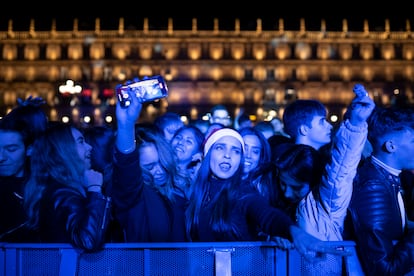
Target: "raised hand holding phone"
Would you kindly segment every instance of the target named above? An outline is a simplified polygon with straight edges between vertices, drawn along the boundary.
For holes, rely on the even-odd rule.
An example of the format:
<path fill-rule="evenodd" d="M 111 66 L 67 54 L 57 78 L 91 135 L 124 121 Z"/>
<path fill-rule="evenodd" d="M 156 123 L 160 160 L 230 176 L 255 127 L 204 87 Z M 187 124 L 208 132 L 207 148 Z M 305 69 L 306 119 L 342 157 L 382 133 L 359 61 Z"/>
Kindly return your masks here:
<path fill-rule="evenodd" d="M 154 101 L 168 96 L 168 88 L 166 83 L 163 77 L 159 75 L 156 76 L 146 77 L 141 80 L 137 78 L 127 82 L 126 85 L 118 85 L 116 88 L 116 92 L 118 100 L 122 107 L 128 107 L 131 103 L 131 96 L 134 96 L 142 103 Z"/>

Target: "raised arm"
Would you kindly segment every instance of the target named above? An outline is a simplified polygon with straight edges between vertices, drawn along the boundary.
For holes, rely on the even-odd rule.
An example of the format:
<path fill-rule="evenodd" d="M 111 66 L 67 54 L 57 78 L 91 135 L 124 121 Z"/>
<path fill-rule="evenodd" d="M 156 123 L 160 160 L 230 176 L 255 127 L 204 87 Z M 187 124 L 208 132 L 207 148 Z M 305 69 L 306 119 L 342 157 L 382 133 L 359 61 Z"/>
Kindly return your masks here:
<path fill-rule="evenodd" d="M 297 211 L 297 220 L 299 225 L 309 233 L 320 239 L 333 241 L 342 239 L 343 225 L 347 210 L 352 194 L 352 182 L 362 155 L 362 152 L 367 139 L 368 126 L 366 121 L 372 112 L 375 106 L 374 101 L 370 98 L 368 93 L 361 84 L 356 84 L 353 89 L 355 96 L 346 113 L 342 122 L 333 139 L 329 162 L 326 164 L 319 188 L 319 198 L 312 193 L 308 194 L 306 198 L 300 204 Z"/>
<path fill-rule="evenodd" d="M 116 138 L 116 148 L 122 153 L 126 154 L 131 152 L 135 150 L 135 125 L 138 119 L 141 112 L 142 107 L 142 103 L 135 97 L 131 91 L 128 91 L 131 101 L 130 105 L 126 107 L 122 107 L 119 101 L 117 101 L 116 108 L 117 133 Z"/>

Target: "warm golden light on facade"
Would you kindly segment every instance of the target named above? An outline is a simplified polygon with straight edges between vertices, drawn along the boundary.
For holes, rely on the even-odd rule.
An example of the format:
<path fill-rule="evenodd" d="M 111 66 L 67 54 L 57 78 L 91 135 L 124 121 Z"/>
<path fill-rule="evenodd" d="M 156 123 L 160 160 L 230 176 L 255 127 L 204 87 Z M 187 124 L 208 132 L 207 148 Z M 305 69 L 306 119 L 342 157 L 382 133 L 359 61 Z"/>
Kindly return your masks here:
<path fill-rule="evenodd" d="M 236 43 L 231 46 L 231 50 L 232 58 L 236 60 L 240 60 L 240 59 L 244 58 L 245 53 L 244 50 L 244 45 L 240 43 Z"/>
<path fill-rule="evenodd" d="M 322 44 L 319 44 L 317 48 L 317 56 L 319 59 L 326 60 L 330 58 L 334 55 L 334 51 L 331 45 L 326 43 Z"/>
<path fill-rule="evenodd" d="M 373 45 L 371 44 L 362 44 L 360 48 L 360 53 L 361 57 L 365 60 L 369 60 L 373 58 Z"/>
<path fill-rule="evenodd" d="M 30 45 L 30 44 L 25 47 L 24 56 L 25 54 L 25 59 L 30 60 L 34 60 L 38 58 L 39 54 L 39 47 L 36 45 Z"/>
<path fill-rule="evenodd" d="M 90 51 L 90 55 L 92 59 L 98 60 L 104 58 L 104 54 L 105 50 L 103 43 L 93 43 L 95 44 L 91 45 Z"/>
<path fill-rule="evenodd" d="M 352 57 L 353 52 L 352 45 L 348 44 L 340 44 L 339 47 L 339 54 L 342 60 L 350 60 Z"/>
<path fill-rule="evenodd" d="M 266 54 L 266 45 L 262 44 L 254 44 L 253 47 L 253 54 L 256 60 L 263 60 L 265 58 Z"/>
<path fill-rule="evenodd" d="M 16 59 L 17 55 L 17 47 L 12 45 L 6 44 L 3 48 L 3 58 L 6 60 L 12 60 Z"/>
<path fill-rule="evenodd" d="M 152 56 L 152 49 L 151 44 L 143 43 L 138 46 L 139 50 L 140 57 L 145 60 L 149 60 Z"/>
<path fill-rule="evenodd" d="M 288 77 L 287 68 L 282 66 L 277 66 L 279 67 L 276 67 L 274 75 L 275 75 L 275 79 L 279 81 L 285 81 Z"/>
<path fill-rule="evenodd" d="M 256 80 L 260 81 L 264 81 L 266 79 L 267 75 L 266 68 L 262 66 L 258 66 L 254 68 L 253 72 L 253 76 Z"/>
<path fill-rule="evenodd" d="M 239 66 L 237 66 L 232 70 L 234 79 L 239 80 L 237 81 L 241 81 L 245 76 L 243 67 Z"/>
<path fill-rule="evenodd" d="M 218 43 L 212 43 L 210 46 L 210 56 L 213 60 L 217 60 L 222 58 L 223 53 L 223 49 L 222 44 Z"/>
<path fill-rule="evenodd" d="M 108 90 L 113 89 L 115 85 L 137 77 L 161 75 L 167 80 L 170 91 L 168 99 L 157 102 L 144 110 L 148 119 L 168 109 L 183 111 L 188 118 L 200 117 L 214 104 L 227 104 L 232 112 L 243 107 L 260 120 L 262 115 L 268 117 L 270 109 L 279 114 L 286 104 L 294 98 L 315 98 L 323 101 L 326 105 L 338 109 L 334 112 L 339 114 L 343 104 L 352 98 L 352 83 L 363 82 L 371 89 L 376 91 L 376 98 L 384 104 L 393 102 L 388 93 L 389 87 L 399 86 L 410 102 L 413 102 L 414 61 L 414 37 L 408 21 L 406 30 L 392 31 L 389 22 L 381 29 L 369 27 L 368 22 L 364 22 L 363 30 L 356 31 L 349 28 L 347 19 L 343 21 L 342 29 L 333 31 L 329 26 L 329 22 L 322 20 L 320 30 L 307 30 L 305 20 L 300 20 L 299 30 L 286 29 L 283 19 L 275 20 L 271 29 L 266 29 L 263 20 L 256 20 L 256 29 L 243 30 L 241 22 L 237 19 L 233 30 L 221 30 L 219 21 L 215 18 L 212 30 L 199 30 L 196 19 L 192 20 L 190 30 L 175 29 L 172 18 L 168 19 L 168 28 L 164 30 L 153 29 L 148 19 L 144 20 L 142 29 L 125 27 L 131 25 L 121 18 L 117 29 L 101 30 L 101 20 L 95 20 L 94 30 L 83 30 L 74 19 L 73 31 L 59 32 L 55 21 L 49 31 L 37 31 L 32 21 L 29 31 L 15 31 L 11 27 L 0 33 L 2 39 L 0 43 L 2 53 L 0 63 L 0 105 L 2 112 L 14 104 L 17 98 L 36 94 L 46 98 L 49 106 L 55 108 L 51 116 L 61 116 L 59 109 L 63 103 L 56 95 L 56 85 L 68 79 L 87 85 L 87 99 L 75 96 L 70 106 L 81 111 L 83 102 L 93 105 L 101 113 L 81 114 L 77 118 L 91 117 L 93 122 L 104 123 L 107 114 L 113 112 L 116 99 Z"/>
<path fill-rule="evenodd" d="M 191 80 L 195 80 L 194 81 L 199 78 L 200 72 L 200 68 L 197 66 L 191 66 L 189 71 Z"/>
<path fill-rule="evenodd" d="M 50 60 L 56 60 L 60 58 L 61 56 L 61 49 L 59 45 L 57 44 L 51 44 L 47 46 L 46 51 L 46 58 Z"/>
<path fill-rule="evenodd" d="M 68 56 L 70 59 L 77 60 L 83 57 L 83 52 L 82 45 L 78 43 L 75 43 L 68 46 Z"/>
<path fill-rule="evenodd" d="M 296 44 L 295 51 L 295 56 L 300 59 L 303 60 L 309 59 L 311 55 L 312 50 L 311 49 L 310 45 L 307 43 L 300 42 Z"/>
<path fill-rule="evenodd" d="M 382 44 L 381 50 L 383 59 L 388 60 L 394 59 L 395 55 L 395 52 L 394 45 L 390 44 L 384 44 L 383 46 Z"/>
<path fill-rule="evenodd" d="M 275 47 L 275 53 L 276 57 L 280 60 L 284 60 L 290 57 L 291 55 L 291 50 L 288 44 L 284 42 L 280 42 L 282 43 L 277 43 Z"/>
<path fill-rule="evenodd" d="M 409 44 L 407 45 L 403 45 L 402 51 L 403 53 L 403 57 L 407 60 L 413 60 L 414 58 L 414 44 Z"/>
<path fill-rule="evenodd" d="M 188 55 L 191 60 L 198 60 L 201 56 L 201 45 L 198 43 L 190 43 L 188 46 Z"/>
<path fill-rule="evenodd" d="M 168 60 L 172 60 L 176 58 L 179 52 L 179 45 L 175 43 L 167 43 L 164 47 L 163 53 L 166 59 Z"/>
<path fill-rule="evenodd" d="M 130 48 L 128 45 L 121 43 L 116 43 L 118 44 L 114 44 L 112 48 L 113 54 L 114 56 L 120 60 L 123 60 L 127 58 L 130 54 Z"/>
<path fill-rule="evenodd" d="M 211 72 L 211 75 L 210 76 L 213 80 L 218 81 L 221 79 L 223 73 L 221 68 L 216 66 L 212 68 L 210 72 Z"/>

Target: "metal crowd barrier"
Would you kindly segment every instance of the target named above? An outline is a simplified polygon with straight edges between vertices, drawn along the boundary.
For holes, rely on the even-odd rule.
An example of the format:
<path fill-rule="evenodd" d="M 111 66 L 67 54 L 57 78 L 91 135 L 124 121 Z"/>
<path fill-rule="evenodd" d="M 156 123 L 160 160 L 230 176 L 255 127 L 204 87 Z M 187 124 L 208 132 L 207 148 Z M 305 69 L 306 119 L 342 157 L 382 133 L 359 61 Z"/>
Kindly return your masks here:
<path fill-rule="evenodd" d="M 95 253 L 84 253 L 75 249 L 68 244 L 10 243 L 0 244 L 0 275 L 11 276 L 24 275 L 37 276 L 58 275 L 62 276 L 103 275 L 143 275 L 147 276 L 154 275 L 198 275 L 230 276 L 235 275 L 245 276 L 250 275 L 264 276 L 269 275 L 350 275 L 354 276 L 364 275 L 358 260 L 355 249 L 355 243 L 351 241 L 346 241 L 337 243 L 352 252 L 352 256 L 340 257 L 329 254 L 324 261 L 311 265 L 306 261 L 294 250 L 282 250 L 277 248 L 270 242 L 225 242 L 203 243 L 192 242 L 186 243 L 107 243 L 103 250 Z"/>

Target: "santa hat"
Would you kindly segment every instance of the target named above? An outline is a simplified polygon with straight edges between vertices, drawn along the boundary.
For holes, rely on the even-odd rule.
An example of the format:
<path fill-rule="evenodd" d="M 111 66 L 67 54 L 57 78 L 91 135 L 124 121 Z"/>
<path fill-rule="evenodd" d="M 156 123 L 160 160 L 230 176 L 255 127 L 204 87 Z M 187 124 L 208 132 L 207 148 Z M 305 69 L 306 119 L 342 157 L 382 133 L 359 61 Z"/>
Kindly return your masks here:
<path fill-rule="evenodd" d="M 206 141 L 204 147 L 204 155 L 206 155 L 210 149 L 212 145 L 216 142 L 221 138 L 226 136 L 230 136 L 236 138 L 241 144 L 241 145 L 243 152 L 245 151 L 244 146 L 244 141 L 240 134 L 235 130 L 230 128 L 223 128 L 213 131 L 206 139 Z"/>

